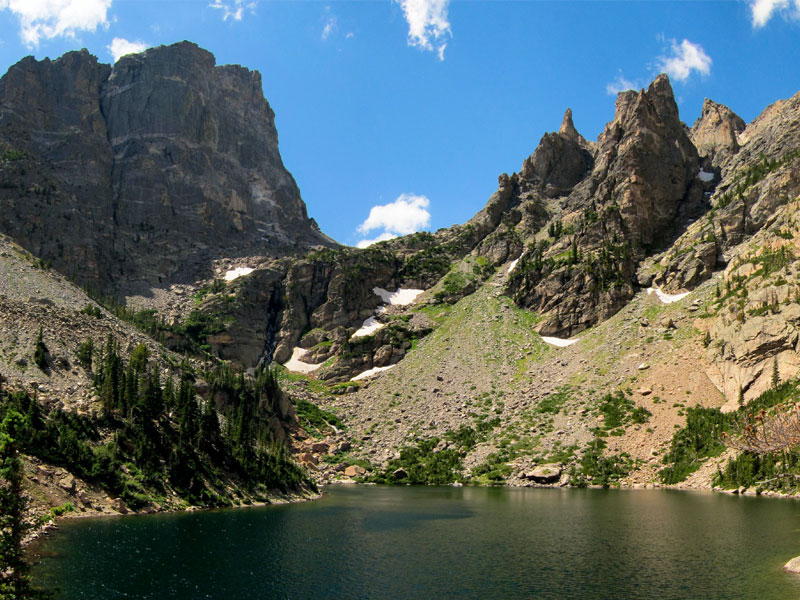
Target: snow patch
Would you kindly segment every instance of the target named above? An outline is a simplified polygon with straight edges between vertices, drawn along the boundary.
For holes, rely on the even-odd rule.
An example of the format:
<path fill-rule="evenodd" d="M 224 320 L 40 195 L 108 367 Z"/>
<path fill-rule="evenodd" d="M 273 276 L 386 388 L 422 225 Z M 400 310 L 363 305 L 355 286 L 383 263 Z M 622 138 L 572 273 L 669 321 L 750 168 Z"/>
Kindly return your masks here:
<path fill-rule="evenodd" d="M 510 274 L 516 267 L 519 261 L 519 257 L 511 262 L 506 272 L 508 274 Z"/>
<path fill-rule="evenodd" d="M 240 267 L 227 271 L 224 276 L 224 280 L 229 282 L 234 280 L 242 276 L 247 275 L 253 272 L 254 270 L 253 268 L 245 267 Z"/>
<path fill-rule="evenodd" d="M 282 366 L 286 367 L 290 371 L 301 373 L 309 373 L 314 371 L 322 366 L 322 363 L 318 364 L 313 364 L 302 362 L 301 359 L 304 355 L 309 351 L 296 346 L 293 350 L 291 358 Z"/>
<path fill-rule="evenodd" d="M 708 172 L 704 171 L 701 167 L 697 176 L 700 180 L 707 183 L 707 182 L 711 182 L 714 178 L 714 173 L 712 172 Z"/>
<path fill-rule="evenodd" d="M 384 371 L 386 371 L 392 368 L 397 365 L 390 365 L 383 367 L 375 367 L 371 369 L 365 371 L 353 377 L 350 381 L 356 381 L 368 378 L 376 375 Z"/>
<path fill-rule="evenodd" d="M 382 288 L 377 287 L 373 288 L 373 293 L 377 295 L 386 303 L 390 305 L 399 305 L 401 306 L 411 304 L 424 290 L 415 289 L 399 288 L 394 292 L 390 292 Z"/>
<path fill-rule="evenodd" d="M 363 322 L 362 326 L 351 336 L 351 339 L 370 335 L 381 328 L 385 327 L 385 324 L 380 322 L 373 316 L 371 316 Z"/>
<path fill-rule="evenodd" d="M 651 295 L 654 291 L 663 304 L 670 304 L 678 301 L 684 298 L 690 294 L 690 292 L 686 292 L 678 294 L 667 294 L 662 292 L 660 288 L 654 288 L 650 287 L 652 288 L 647 288 L 647 295 Z"/>
<path fill-rule="evenodd" d="M 559 347 L 566 347 L 571 345 L 579 341 L 579 338 L 573 339 L 566 339 L 548 336 L 542 336 L 542 340 L 547 343 Z"/>

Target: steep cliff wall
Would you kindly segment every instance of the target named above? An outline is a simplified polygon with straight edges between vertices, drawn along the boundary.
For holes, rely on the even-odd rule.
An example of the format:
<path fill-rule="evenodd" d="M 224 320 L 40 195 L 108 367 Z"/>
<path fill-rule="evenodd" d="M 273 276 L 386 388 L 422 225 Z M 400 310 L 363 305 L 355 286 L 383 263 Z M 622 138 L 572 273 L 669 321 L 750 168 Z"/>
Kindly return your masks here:
<path fill-rule="evenodd" d="M 256 254 L 280 257 L 318 244 L 334 245 L 309 218 L 294 180 L 281 161 L 273 112 L 263 96 L 260 73 L 234 65 L 216 67 L 213 55 L 191 43 L 185 42 L 121 58 L 112 69 L 84 51 L 67 53 L 56 61 L 23 59 L 0 80 L 0 143 L 5 159 L 0 166 L 0 201 L 4 214 L 0 229 L 81 283 L 119 292 L 140 291 L 169 280 L 193 279 L 207 271 L 213 258 Z"/>

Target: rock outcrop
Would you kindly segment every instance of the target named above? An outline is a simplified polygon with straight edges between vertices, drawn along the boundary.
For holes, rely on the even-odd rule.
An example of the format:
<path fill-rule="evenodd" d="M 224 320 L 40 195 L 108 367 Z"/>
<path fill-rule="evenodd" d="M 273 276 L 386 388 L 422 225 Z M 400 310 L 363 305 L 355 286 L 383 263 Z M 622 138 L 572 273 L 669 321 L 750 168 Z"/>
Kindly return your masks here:
<path fill-rule="evenodd" d="M 623 92 L 617 98 L 615 116 L 599 137 L 591 163 L 585 163 L 582 175 L 575 150 L 586 152 L 590 149 L 575 132 L 568 111 L 559 133 L 546 136 L 520 174 L 546 172 L 535 165 L 548 161 L 536 160 L 538 155 L 549 156 L 558 142 L 570 168 L 559 167 L 559 173 L 571 187 L 562 203 L 564 217 L 522 257 L 520 267 L 509 280 L 508 291 L 520 305 L 545 315 L 540 331 L 545 334 L 569 336 L 615 313 L 632 297 L 636 280 L 635 273 L 638 262 L 677 234 L 686 220 L 702 211 L 703 186 L 696 178 L 699 168 L 698 155 L 679 117 L 671 86 L 666 75 L 660 75 L 646 90 Z"/>
<path fill-rule="evenodd" d="M 690 136 L 700 156 L 707 158 L 713 167 L 725 167 L 732 156 L 736 154 L 740 148 L 738 137 L 745 129 L 745 121 L 726 106 L 705 98 L 701 116 L 693 125 Z"/>
<path fill-rule="evenodd" d="M 184 42 L 123 57 L 111 68 L 84 51 L 71 52 L 54 61 L 27 58 L 14 65 L 0 81 L 0 146 L 5 154 L 0 171 L 0 202 L 4 211 L 3 231 L 80 283 L 124 293 L 143 290 L 167 281 L 193 280 L 208 271 L 211 259 L 252 255 L 284 255 L 319 244 L 334 245 L 308 217 L 297 186 L 281 162 L 273 112 L 263 96 L 260 73 L 234 65 L 216 67 L 213 55 L 191 43 Z"/>

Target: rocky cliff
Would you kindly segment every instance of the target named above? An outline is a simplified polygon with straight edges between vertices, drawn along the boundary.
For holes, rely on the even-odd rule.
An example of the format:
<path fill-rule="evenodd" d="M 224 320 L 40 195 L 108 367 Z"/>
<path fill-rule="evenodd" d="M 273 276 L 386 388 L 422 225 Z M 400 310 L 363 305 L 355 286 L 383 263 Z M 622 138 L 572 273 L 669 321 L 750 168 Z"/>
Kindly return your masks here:
<path fill-rule="evenodd" d="M 215 66 L 214 56 L 191 43 L 185 42 L 123 57 L 111 68 L 84 51 L 67 53 L 56 61 L 23 59 L 0 80 L 0 146 L 5 156 L 0 169 L 0 199 L 3 209 L 2 231 L 77 281 L 108 291 L 146 293 L 149 288 L 170 281 L 191 281 L 210 271 L 211 261 L 218 258 L 257 255 L 278 256 L 304 250 L 317 244 L 334 245 L 307 215 L 299 190 L 280 158 L 273 111 L 263 96 L 260 74 L 235 65 Z"/>
<path fill-rule="evenodd" d="M 39 268 L 49 261 L 72 277 L 117 293 L 138 292 L 138 301 L 158 313 L 125 313 L 168 347 L 251 372 L 271 361 L 298 403 L 313 439 L 295 440 L 299 458 L 322 481 L 370 473 L 380 481 L 405 480 L 411 468 L 401 457 L 427 453 L 461 460 L 458 477 L 477 482 L 541 483 L 542 468 L 562 483 L 678 481 L 662 474 L 673 438 L 694 408 L 733 410 L 797 373 L 800 336 L 797 208 L 800 197 L 800 95 L 774 104 L 748 125 L 726 106 L 708 100 L 691 130 L 681 120 L 668 77 L 659 75 L 647 89 L 619 94 L 613 116 L 595 143 L 578 134 L 568 108 L 558 131 L 546 133 L 517 173 L 499 175 L 497 191 L 467 224 L 382 242 L 364 250 L 332 246 L 307 217 L 295 184 L 280 162 L 272 112 L 261 95 L 258 76 L 240 67 L 216 67 L 211 56 L 189 43 L 124 58 L 111 69 L 84 53 L 71 53 L 54 62 L 25 59 L 0 80 L 0 196 L 4 209 L 3 227 L 39 256 Z M 11 342 L 1 367 L 25 383 L 25 365 L 16 361 Z M 84 327 L 85 317 L 73 305 L 64 326 Z M 14 321 L 25 322 L 24 300 L 14 305 Z M 40 315 L 42 303 L 31 292 L 30 315 Z M 36 330 L 29 325 L 19 339 L 29 347 Z M 708 485 L 710 466 L 697 485 Z"/>
<path fill-rule="evenodd" d="M 698 170 L 698 154 L 680 120 L 668 77 L 661 75 L 645 90 L 620 93 L 617 99 L 614 119 L 608 123 L 595 145 L 580 144 L 568 114 L 559 134 L 547 134 L 516 178 L 528 186 L 540 155 L 557 156 L 557 162 L 570 165 L 557 171 L 562 175 L 569 173 L 559 191 L 560 203 L 548 202 L 547 212 L 559 221 L 546 232 L 537 234 L 535 247 L 525 253 L 508 285 L 508 292 L 520 305 L 540 313 L 546 318 L 539 329 L 544 333 L 570 336 L 615 313 L 633 296 L 637 264 L 655 249 L 669 242 L 690 217 L 702 209 L 703 187 L 696 177 Z"/>

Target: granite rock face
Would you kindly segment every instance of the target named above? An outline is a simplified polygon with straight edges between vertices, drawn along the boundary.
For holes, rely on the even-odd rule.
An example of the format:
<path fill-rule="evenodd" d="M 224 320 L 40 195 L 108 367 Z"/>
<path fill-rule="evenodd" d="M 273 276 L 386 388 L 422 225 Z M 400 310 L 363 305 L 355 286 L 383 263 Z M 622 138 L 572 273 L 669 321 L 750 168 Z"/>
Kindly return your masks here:
<path fill-rule="evenodd" d="M 744 121 L 728 107 L 705 98 L 702 110 L 701 117 L 697 119 L 691 130 L 691 138 L 700 156 L 709 158 L 711 166 L 726 166 L 729 160 L 740 148 L 738 137 L 744 130 L 746 125 Z"/>
<path fill-rule="evenodd" d="M 522 256 L 520 266 L 509 280 L 506 290 L 519 305 L 541 313 L 545 317 L 539 329 L 544 334 L 570 336 L 615 313 L 633 296 L 638 263 L 656 248 L 669 243 L 680 231 L 686 220 L 703 211 L 703 185 L 696 177 L 699 170 L 699 157 L 680 118 L 667 75 L 659 75 L 646 90 L 618 94 L 615 117 L 606 127 L 595 146 L 589 145 L 576 133 L 568 111 L 559 133 L 545 136 L 531 159 L 525 163 L 519 177 L 530 179 L 530 174 L 545 173 L 536 165 L 553 162 L 539 160 L 539 156 L 557 155 L 562 164 L 558 171 L 563 183 L 559 207 L 550 202 L 545 210 L 552 217 L 561 217 L 546 237 L 540 235 L 534 247 Z M 576 158 L 588 155 L 592 157 L 581 164 Z"/>
<path fill-rule="evenodd" d="M 248 255 L 284 255 L 319 244 L 334 245 L 308 217 L 297 186 L 280 159 L 274 114 L 263 96 L 260 74 L 235 65 L 216 67 L 214 56 L 193 44 L 184 42 L 123 57 L 111 68 L 84 51 L 71 52 L 54 61 L 24 58 L 0 80 L 0 145 L 15 158 L 12 168 L 3 169 L 0 196 L 4 212 L 3 231 L 80 282 L 121 292 L 174 280 L 191 279 L 204 272 L 214 257 Z"/>

